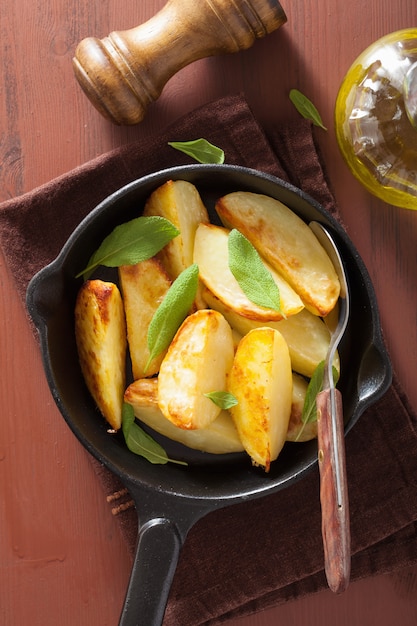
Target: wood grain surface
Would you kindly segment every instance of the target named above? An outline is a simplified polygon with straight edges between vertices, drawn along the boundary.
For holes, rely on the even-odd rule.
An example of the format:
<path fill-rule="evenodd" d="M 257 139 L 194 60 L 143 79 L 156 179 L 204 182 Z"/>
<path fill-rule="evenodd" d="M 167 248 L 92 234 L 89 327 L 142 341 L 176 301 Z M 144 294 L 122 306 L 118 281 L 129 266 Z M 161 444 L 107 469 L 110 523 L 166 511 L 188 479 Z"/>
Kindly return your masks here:
<path fill-rule="evenodd" d="M 183 69 L 171 79 L 139 127 L 117 127 L 104 120 L 87 100 L 74 79 L 71 62 L 77 43 L 86 36 L 105 37 L 109 32 L 133 27 L 152 17 L 164 4 L 163 0 L 88 0 L 2 0 L 0 10 L 0 201 L 19 195 L 110 149 L 146 137 L 196 106 L 223 95 L 243 92 L 262 125 L 297 117 L 288 97 L 289 88 L 298 87 L 315 102 L 329 130 L 316 135 L 347 229 L 369 269 L 379 300 L 383 327 L 395 369 L 416 410 L 417 298 L 417 213 L 398 209 L 373 198 L 352 178 L 337 149 L 333 127 L 334 103 L 342 78 L 358 54 L 374 40 L 391 31 L 417 25 L 417 4 L 411 0 L 372 0 L 319 0 L 282 1 L 289 23 L 242 53 L 199 60 Z M 38 625 L 47 626 L 113 626 L 117 623 L 130 571 L 131 561 L 87 455 L 62 421 L 47 388 L 37 347 L 7 268 L 0 256 L 0 390 L 1 406 L 0 467 L 0 624 L 6 626 Z M 417 623 L 417 568 L 354 583 L 339 597 L 327 592 L 239 620 L 229 621 L 230 626 L 310 625 L 411 626 Z"/>

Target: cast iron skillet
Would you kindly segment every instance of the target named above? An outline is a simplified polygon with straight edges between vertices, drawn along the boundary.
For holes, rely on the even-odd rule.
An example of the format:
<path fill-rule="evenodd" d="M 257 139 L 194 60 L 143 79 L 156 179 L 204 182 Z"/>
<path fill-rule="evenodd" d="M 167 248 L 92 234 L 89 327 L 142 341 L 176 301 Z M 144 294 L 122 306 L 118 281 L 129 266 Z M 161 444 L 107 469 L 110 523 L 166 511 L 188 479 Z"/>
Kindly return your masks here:
<path fill-rule="evenodd" d="M 207 513 L 223 507 L 288 488 L 316 465 L 317 442 L 287 444 L 268 475 L 252 467 L 246 455 L 211 455 L 193 451 L 167 440 L 162 441 L 171 457 L 185 459 L 189 466 L 153 465 L 128 451 L 120 435 L 110 435 L 83 382 L 76 351 L 73 314 L 75 298 L 81 282 L 73 277 L 85 267 L 90 256 L 115 226 L 139 215 L 146 199 L 154 189 L 169 179 L 184 179 L 196 184 L 213 219 L 215 200 L 223 194 L 236 190 L 247 190 L 269 195 L 282 201 L 307 221 L 318 220 L 331 228 L 344 261 L 351 292 L 352 310 L 347 330 L 340 349 L 342 371 L 339 385 L 344 401 L 346 432 L 350 430 L 366 408 L 384 394 L 391 381 L 391 369 L 381 336 L 378 310 L 374 292 L 368 273 L 358 253 L 339 224 L 314 200 L 289 184 L 266 174 L 236 166 L 190 165 L 164 170 L 130 183 L 107 198 L 88 215 L 72 234 L 56 260 L 39 272 L 30 282 L 27 293 L 27 308 L 39 332 L 45 372 L 55 402 L 72 431 L 89 452 L 118 476 L 131 493 L 140 516 L 137 550 L 120 622 L 121 626 L 156 626 L 162 623 L 168 595 L 182 545 L 190 528 Z"/>

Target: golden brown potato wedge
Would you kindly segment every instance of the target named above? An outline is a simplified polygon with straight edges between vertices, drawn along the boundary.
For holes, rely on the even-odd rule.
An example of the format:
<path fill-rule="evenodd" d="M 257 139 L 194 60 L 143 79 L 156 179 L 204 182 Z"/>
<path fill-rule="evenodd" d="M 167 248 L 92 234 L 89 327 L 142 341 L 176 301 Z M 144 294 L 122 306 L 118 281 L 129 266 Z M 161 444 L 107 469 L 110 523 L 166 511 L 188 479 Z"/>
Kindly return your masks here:
<path fill-rule="evenodd" d="M 281 310 L 279 311 L 259 306 L 252 302 L 245 294 L 229 268 L 228 236 L 230 231 L 228 229 L 211 224 L 200 224 L 196 232 L 194 250 L 194 261 L 199 267 L 201 281 L 226 305 L 236 312 L 245 317 L 261 321 L 279 320 L 286 316 L 294 315 L 304 308 L 300 298 L 284 279 L 265 263 L 280 291 Z"/>
<path fill-rule="evenodd" d="M 286 440 L 292 405 L 292 375 L 290 358 L 287 345 L 283 337 L 278 331 L 271 328 L 262 327 L 253 330 L 243 337 L 237 349 L 228 381 L 228 389 L 236 398 L 239 403 L 230 409 L 233 418 L 241 440 L 254 465 L 262 466 L 269 472 L 270 465 L 278 456 Z"/>
<path fill-rule="evenodd" d="M 335 269 L 328 255 L 306 223 L 290 209 L 279 201 L 268 196 L 249 192 L 234 192 L 219 199 L 216 206 L 217 213 L 225 226 L 229 228 L 236 228 L 249 239 L 258 251 L 276 271 L 281 273 L 288 282 L 301 297 L 307 308 L 317 315 L 325 316 L 333 309 L 339 297 L 340 285 Z"/>
<path fill-rule="evenodd" d="M 153 192 L 146 202 L 143 215 L 155 215 L 164 217 L 173 223 L 180 230 L 180 235 L 174 238 L 158 255 L 170 277 L 173 280 L 193 262 L 193 255 L 195 232 L 200 222 L 209 223 L 209 216 L 196 187 L 190 182 L 179 180 L 169 180 Z"/>
<path fill-rule="evenodd" d="M 243 451 L 243 447 L 230 414 L 226 410 L 221 410 L 217 418 L 206 427 L 192 430 L 187 430 L 176 426 L 164 417 L 158 405 L 158 378 L 138 380 L 132 383 L 125 392 L 125 401 L 132 405 L 136 417 L 155 431 L 190 448 L 204 452 L 215 454 L 224 454 Z"/>
<path fill-rule="evenodd" d="M 268 326 L 280 331 L 288 345 L 293 370 L 307 377 L 311 377 L 319 362 L 325 359 L 330 341 L 330 333 L 325 323 L 317 316 L 304 309 L 297 314 L 277 322 L 267 322 L 263 323 L 248 319 L 240 315 L 225 305 L 208 289 L 204 289 L 202 294 L 207 306 L 220 312 L 227 320 L 232 328 L 243 336 L 253 329 L 262 326 Z M 336 351 L 334 365 L 339 372 L 340 362 L 338 353 Z"/>
<path fill-rule="evenodd" d="M 288 441 L 294 442 L 296 441 L 301 442 L 308 441 L 317 437 L 317 421 L 306 423 L 308 424 L 303 425 L 302 420 L 302 413 L 308 384 L 307 380 L 293 372 L 293 389 L 291 414 L 286 439 Z"/>
<path fill-rule="evenodd" d="M 146 368 L 150 355 L 147 342 L 148 327 L 156 310 L 168 291 L 171 281 L 161 263 L 155 257 L 133 265 L 119 267 L 119 276 L 125 311 L 128 342 L 132 365 L 132 372 L 135 380 L 146 376 L 151 376 L 158 372 L 161 363 L 166 351 L 151 361 Z"/>
<path fill-rule="evenodd" d="M 232 365 L 234 354 L 232 331 L 229 324 L 221 314 L 215 311 L 206 309 L 198 311 L 187 317 L 177 332 L 160 367 L 158 390 L 158 403 L 163 415 L 177 426 L 186 429 L 206 428 L 219 414 L 221 409 L 211 400 L 205 396 L 206 393 L 226 391 L 226 377 Z"/>
<path fill-rule="evenodd" d="M 107 421 L 114 430 L 118 430 L 121 426 L 122 407 L 125 384 L 126 332 L 125 318 L 122 300 L 119 290 L 115 284 L 98 280 L 90 280 L 83 284 L 78 294 L 75 307 L 75 335 L 81 369 L 87 386 L 99 409 Z"/>

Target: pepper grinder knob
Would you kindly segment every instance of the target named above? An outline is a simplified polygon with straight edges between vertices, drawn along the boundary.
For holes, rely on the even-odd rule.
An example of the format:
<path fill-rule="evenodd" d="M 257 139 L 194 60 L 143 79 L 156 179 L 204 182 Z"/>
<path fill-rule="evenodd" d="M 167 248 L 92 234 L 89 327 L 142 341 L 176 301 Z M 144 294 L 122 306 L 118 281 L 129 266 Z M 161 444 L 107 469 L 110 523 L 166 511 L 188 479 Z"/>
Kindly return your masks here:
<path fill-rule="evenodd" d="M 261 38 L 274 31 L 288 20 L 278 0 L 168 0 L 167 4 L 147 22 L 129 30 L 113 32 L 103 39 L 88 37 L 78 44 L 73 61 L 75 75 L 81 87 L 96 109 L 106 118 L 119 125 L 137 124 L 144 118 L 148 105 L 158 98 L 168 80 L 178 71 L 192 62 L 205 57 L 240 51 L 251 47 L 257 38 Z"/>

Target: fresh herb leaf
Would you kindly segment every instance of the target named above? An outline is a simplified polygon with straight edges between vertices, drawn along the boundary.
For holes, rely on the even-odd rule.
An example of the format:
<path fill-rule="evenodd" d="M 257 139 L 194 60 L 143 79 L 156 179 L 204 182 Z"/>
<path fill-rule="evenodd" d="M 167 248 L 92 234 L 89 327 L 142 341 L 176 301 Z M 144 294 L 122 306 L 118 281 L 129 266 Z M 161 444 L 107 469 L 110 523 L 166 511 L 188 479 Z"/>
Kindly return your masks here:
<path fill-rule="evenodd" d="M 237 230 L 233 229 L 230 233 L 228 238 L 229 260 L 229 268 L 245 294 L 252 302 L 260 306 L 278 311 L 280 311 L 280 295 L 279 288 L 273 279 L 272 275 L 263 263 L 260 255 L 248 239 Z"/>
<path fill-rule="evenodd" d="M 212 392 L 206 393 L 204 395 L 211 400 L 214 404 L 222 409 L 226 410 L 238 404 L 238 401 L 234 395 L 228 392 L 220 391 L 216 392 Z"/>
<path fill-rule="evenodd" d="M 88 277 L 98 266 L 117 267 L 123 265 L 132 265 L 141 261 L 151 258 L 176 236 L 180 234 L 178 229 L 168 220 L 159 216 L 141 216 L 116 227 L 105 239 L 90 259 L 85 269 L 76 276 Z"/>
<path fill-rule="evenodd" d="M 150 354 L 145 370 L 153 359 L 160 354 L 168 347 L 179 327 L 189 312 L 197 292 L 199 271 L 197 264 L 192 264 L 178 276 L 169 289 L 161 303 L 155 312 L 149 326 L 147 339 L 148 347 Z"/>
<path fill-rule="evenodd" d="M 296 440 L 298 440 L 307 424 L 311 422 L 317 421 L 317 408 L 316 399 L 318 394 L 322 391 L 324 378 L 325 361 L 323 360 L 317 365 L 309 382 L 307 389 L 302 412 L 301 420 L 303 424 L 297 436 Z M 339 371 L 333 366 L 332 370 L 334 383 L 336 386 L 339 376 Z"/>
<path fill-rule="evenodd" d="M 133 407 L 127 403 L 123 403 L 122 412 L 122 429 L 126 444 L 129 450 L 135 454 L 143 457 L 153 464 L 164 464 L 171 462 L 183 465 L 187 465 L 187 463 L 171 459 L 167 456 L 166 452 L 162 446 L 158 443 L 135 422 L 135 417 Z"/>
<path fill-rule="evenodd" d="M 190 156 L 200 163 L 209 164 L 223 164 L 225 159 L 224 151 L 201 137 L 200 139 L 184 142 L 168 142 L 168 145 Z"/>
<path fill-rule="evenodd" d="M 322 119 L 317 109 L 313 103 L 306 96 L 296 89 L 292 89 L 289 94 L 289 98 L 294 105 L 297 110 L 303 117 L 312 121 L 314 125 L 320 127 L 324 130 L 327 130 L 323 123 Z"/>
<path fill-rule="evenodd" d="M 130 451 L 145 458 L 152 463 L 165 464 L 169 461 L 164 449 L 144 431 L 136 424 L 133 407 L 127 403 L 123 403 L 122 414 L 122 428 L 126 444 Z"/>
<path fill-rule="evenodd" d="M 129 403 L 124 402 L 122 406 L 122 429 L 125 441 L 127 441 L 130 429 L 132 425 L 135 421 L 134 409 L 133 409 L 132 405 L 128 404 Z"/>
<path fill-rule="evenodd" d="M 316 397 L 321 392 L 323 385 L 325 363 L 323 359 L 317 366 L 313 373 L 308 385 L 302 412 L 302 421 L 304 425 L 317 420 L 317 414 Z"/>

